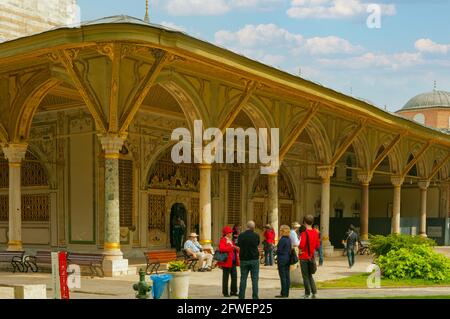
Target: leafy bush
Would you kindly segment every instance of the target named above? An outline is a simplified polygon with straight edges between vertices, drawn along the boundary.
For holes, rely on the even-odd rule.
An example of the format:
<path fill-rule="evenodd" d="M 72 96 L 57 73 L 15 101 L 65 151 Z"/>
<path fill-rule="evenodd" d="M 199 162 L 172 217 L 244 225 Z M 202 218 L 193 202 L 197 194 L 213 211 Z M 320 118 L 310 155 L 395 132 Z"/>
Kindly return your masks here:
<path fill-rule="evenodd" d="M 378 235 L 374 236 L 370 236 L 369 241 L 369 249 L 371 253 L 375 255 L 376 259 L 380 256 L 385 256 L 391 251 L 397 251 L 403 248 L 407 249 L 411 249 L 414 245 L 418 245 L 430 247 L 434 247 L 436 244 L 434 240 L 429 239 L 418 236 L 402 235 L 393 234 L 386 236 Z"/>
<path fill-rule="evenodd" d="M 423 279 L 437 282 L 450 280 L 450 259 L 443 255 L 435 252 L 429 245 L 414 245 L 411 247 L 391 250 L 384 256 L 380 256 L 377 261 L 384 277 L 395 280 L 402 279 Z"/>
<path fill-rule="evenodd" d="M 183 261 L 174 261 L 168 263 L 168 271 L 171 272 L 184 272 L 188 270 L 188 268 L 185 262 Z"/>

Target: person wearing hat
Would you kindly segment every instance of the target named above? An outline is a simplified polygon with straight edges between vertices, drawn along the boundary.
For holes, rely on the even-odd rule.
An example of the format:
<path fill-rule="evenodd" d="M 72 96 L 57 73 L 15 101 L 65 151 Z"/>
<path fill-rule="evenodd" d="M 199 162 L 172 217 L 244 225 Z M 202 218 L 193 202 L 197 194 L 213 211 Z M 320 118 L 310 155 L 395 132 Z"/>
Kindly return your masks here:
<path fill-rule="evenodd" d="M 236 246 L 233 240 L 233 230 L 230 226 L 225 226 L 222 231 L 222 237 L 219 244 L 219 251 L 222 253 L 227 253 L 229 258 L 224 262 L 218 262 L 217 265 L 222 268 L 223 271 L 222 284 L 223 297 L 238 296 L 237 277 L 237 266 L 240 266 L 239 253 L 239 247 Z M 229 278 L 231 274 L 231 284 L 230 295 L 229 292 Z"/>
<path fill-rule="evenodd" d="M 203 252 L 203 248 L 198 241 L 198 235 L 195 233 L 191 233 L 188 240 L 184 243 L 184 248 L 187 254 L 194 257 L 198 259 L 198 271 L 202 272 L 205 271 L 212 271 L 212 263 L 213 257 L 210 253 Z"/>
<path fill-rule="evenodd" d="M 290 236 L 289 236 L 291 241 L 292 247 L 293 248 L 298 250 L 298 247 L 300 243 L 298 230 L 301 226 L 298 222 L 294 222 L 293 224 L 292 222 L 292 228 L 290 232 Z"/>

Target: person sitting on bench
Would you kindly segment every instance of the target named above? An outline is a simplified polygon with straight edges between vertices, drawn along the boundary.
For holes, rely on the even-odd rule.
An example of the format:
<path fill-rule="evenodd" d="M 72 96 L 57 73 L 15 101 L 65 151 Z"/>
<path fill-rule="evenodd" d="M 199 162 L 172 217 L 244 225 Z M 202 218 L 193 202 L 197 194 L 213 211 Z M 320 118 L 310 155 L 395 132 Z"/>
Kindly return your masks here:
<path fill-rule="evenodd" d="M 188 240 L 184 243 L 184 248 L 189 255 L 198 258 L 199 262 L 198 263 L 199 270 L 200 272 L 207 271 L 211 271 L 212 269 L 212 263 L 213 257 L 212 255 L 208 253 L 203 251 L 203 248 L 198 241 L 198 235 L 195 233 L 191 233 Z"/>

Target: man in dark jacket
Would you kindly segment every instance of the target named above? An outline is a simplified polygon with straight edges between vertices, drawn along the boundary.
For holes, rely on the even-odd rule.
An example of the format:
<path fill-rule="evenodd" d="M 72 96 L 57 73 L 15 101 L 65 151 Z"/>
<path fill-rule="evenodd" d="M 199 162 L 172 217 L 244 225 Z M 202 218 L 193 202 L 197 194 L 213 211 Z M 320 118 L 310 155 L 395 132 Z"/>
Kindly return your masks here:
<path fill-rule="evenodd" d="M 255 224 L 252 220 L 247 223 L 247 230 L 239 235 L 237 244 L 240 248 L 240 259 L 241 277 L 239 295 L 239 299 L 245 299 L 247 280 L 249 272 L 251 273 L 252 285 L 252 299 L 259 299 L 258 296 L 259 265 L 259 252 L 258 247 L 260 243 L 259 235 L 255 233 Z"/>
<path fill-rule="evenodd" d="M 346 238 L 344 238 L 343 242 L 346 248 L 347 257 L 348 257 L 349 268 L 352 268 L 355 262 L 355 253 L 358 249 L 359 236 L 358 235 L 356 231 L 356 229 L 354 225 L 350 225 L 347 233 L 346 234 Z"/>

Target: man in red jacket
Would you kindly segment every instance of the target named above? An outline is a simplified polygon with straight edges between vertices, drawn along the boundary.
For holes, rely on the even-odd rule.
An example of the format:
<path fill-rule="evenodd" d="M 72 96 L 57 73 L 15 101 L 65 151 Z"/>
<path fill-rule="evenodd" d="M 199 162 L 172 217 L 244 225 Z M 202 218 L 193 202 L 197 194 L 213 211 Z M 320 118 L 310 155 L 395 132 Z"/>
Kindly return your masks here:
<path fill-rule="evenodd" d="M 317 290 L 311 270 L 311 263 L 314 262 L 315 264 L 315 259 L 312 259 L 316 250 L 320 248 L 320 241 L 319 237 L 318 232 L 311 228 L 314 222 L 314 217 L 310 215 L 305 216 L 303 221 L 306 231 L 302 232 L 300 238 L 300 243 L 299 248 L 300 252 L 299 257 L 305 291 L 305 295 L 304 298 L 307 299 L 311 298 L 314 299 L 316 298 Z"/>
<path fill-rule="evenodd" d="M 273 250 L 274 252 L 275 238 L 275 232 L 270 224 L 268 224 L 263 228 L 265 228 L 264 237 L 265 239 L 263 243 L 264 247 L 265 262 L 264 266 L 273 266 L 274 262 L 274 255 Z"/>

